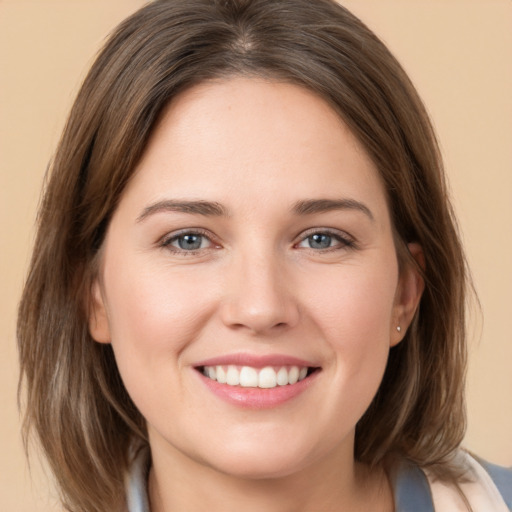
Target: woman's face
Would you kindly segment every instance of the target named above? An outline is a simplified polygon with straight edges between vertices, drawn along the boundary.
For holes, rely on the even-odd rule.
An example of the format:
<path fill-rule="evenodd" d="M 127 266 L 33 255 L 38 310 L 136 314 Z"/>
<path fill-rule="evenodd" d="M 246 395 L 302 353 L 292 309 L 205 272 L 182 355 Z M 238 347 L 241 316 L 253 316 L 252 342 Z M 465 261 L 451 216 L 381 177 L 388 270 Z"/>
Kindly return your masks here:
<path fill-rule="evenodd" d="M 384 189 L 375 166 L 336 113 L 320 98 L 298 86 L 253 79 L 238 78 L 202 84 L 186 91 L 169 106 L 153 134 L 133 178 L 125 190 L 105 237 L 99 280 L 95 284 L 90 329 L 95 340 L 112 345 L 123 381 L 132 399 L 146 419 L 153 452 L 174 460 L 197 463 L 230 474 L 253 477 L 283 476 L 316 464 L 353 458 L 354 428 L 376 393 L 385 368 L 390 347 L 400 341 L 418 302 L 422 284 L 414 269 L 399 270 Z"/>

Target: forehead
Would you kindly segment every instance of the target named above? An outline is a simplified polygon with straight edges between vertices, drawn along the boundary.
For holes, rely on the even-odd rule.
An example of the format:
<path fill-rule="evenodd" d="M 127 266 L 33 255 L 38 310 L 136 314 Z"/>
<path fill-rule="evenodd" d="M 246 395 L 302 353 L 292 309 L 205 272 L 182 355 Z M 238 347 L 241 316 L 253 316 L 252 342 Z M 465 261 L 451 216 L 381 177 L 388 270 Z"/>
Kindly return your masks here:
<path fill-rule="evenodd" d="M 165 110 L 153 132 L 128 190 L 136 188 L 142 194 L 153 196 L 165 193 L 201 198 L 207 193 L 221 203 L 236 192 L 245 201 L 272 197 L 278 189 L 283 200 L 290 195 L 290 201 L 307 197 L 373 196 L 383 202 L 385 194 L 377 169 L 361 145 L 331 106 L 321 98 L 303 87 L 287 83 L 248 78 L 234 78 L 227 80 L 206 82 L 188 89 L 175 98 Z"/>

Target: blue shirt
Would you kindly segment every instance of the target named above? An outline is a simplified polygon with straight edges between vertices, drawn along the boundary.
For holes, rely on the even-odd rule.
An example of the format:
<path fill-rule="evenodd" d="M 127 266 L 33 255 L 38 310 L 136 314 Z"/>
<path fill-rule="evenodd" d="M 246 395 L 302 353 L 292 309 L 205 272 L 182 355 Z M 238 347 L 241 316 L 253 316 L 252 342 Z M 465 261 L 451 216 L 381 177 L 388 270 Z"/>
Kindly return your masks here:
<path fill-rule="evenodd" d="M 393 480 L 393 486 L 395 505 L 395 512 L 435 512 L 433 499 L 430 484 L 425 474 L 418 466 L 405 461 L 399 468 Z M 146 450 L 141 450 L 135 460 L 130 473 L 127 477 L 126 484 L 128 512 L 150 512 L 147 492 L 148 454 Z M 483 467 L 494 483 L 501 495 L 508 509 L 512 512 L 512 468 L 505 468 L 488 463 L 479 459 L 478 463 Z"/>

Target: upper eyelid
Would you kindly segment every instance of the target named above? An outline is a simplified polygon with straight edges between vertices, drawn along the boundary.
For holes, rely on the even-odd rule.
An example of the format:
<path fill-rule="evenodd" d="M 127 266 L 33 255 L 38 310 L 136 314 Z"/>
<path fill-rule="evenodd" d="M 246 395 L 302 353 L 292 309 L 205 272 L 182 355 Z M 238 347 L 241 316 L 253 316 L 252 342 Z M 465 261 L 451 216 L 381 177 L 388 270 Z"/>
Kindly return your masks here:
<path fill-rule="evenodd" d="M 300 241 L 306 238 L 315 234 L 326 234 L 332 236 L 338 237 L 345 240 L 355 241 L 355 238 L 347 232 L 343 230 L 333 228 L 329 228 L 325 227 L 325 228 L 319 227 L 321 228 L 310 228 L 306 230 L 302 231 L 295 238 L 295 240 Z"/>
<path fill-rule="evenodd" d="M 316 253 L 326 254 L 335 251 L 351 249 L 358 249 L 359 246 L 355 238 L 345 231 L 331 228 L 313 228 L 304 231 L 295 239 L 297 240 L 293 243 L 293 247 L 301 250 L 312 251 Z M 336 239 L 339 244 L 334 246 L 323 249 L 317 249 L 305 247 L 297 247 L 314 234 L 324 234 Z"/>
<path fill-rule="evenodd" d="M 215 244 L 217 238 L 209 231 L 202 228 L 187 228 L 179 230 L 168 233 L 161 237 L 157 243 L 160 245 L 168 245 L 175 240 L 181 236 L 188 235 L 197 235 L 202 236 L 208 239 L 211 243 Z"/>

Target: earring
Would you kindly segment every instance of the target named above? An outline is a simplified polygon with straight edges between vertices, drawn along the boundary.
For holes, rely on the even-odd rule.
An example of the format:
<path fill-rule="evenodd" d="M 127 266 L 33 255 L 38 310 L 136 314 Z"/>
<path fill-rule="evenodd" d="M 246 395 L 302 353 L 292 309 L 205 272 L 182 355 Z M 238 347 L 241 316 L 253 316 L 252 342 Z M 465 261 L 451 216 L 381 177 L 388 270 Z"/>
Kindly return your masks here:
<path fill-rule="evenodd" d="M 397 326 L 396 328 L 398 332 L 401 332 L 401 326 Z"/>

